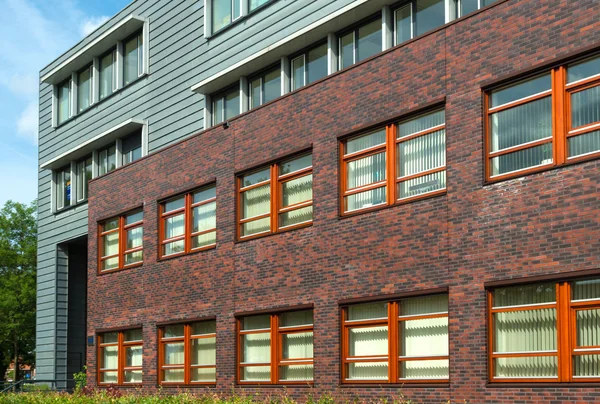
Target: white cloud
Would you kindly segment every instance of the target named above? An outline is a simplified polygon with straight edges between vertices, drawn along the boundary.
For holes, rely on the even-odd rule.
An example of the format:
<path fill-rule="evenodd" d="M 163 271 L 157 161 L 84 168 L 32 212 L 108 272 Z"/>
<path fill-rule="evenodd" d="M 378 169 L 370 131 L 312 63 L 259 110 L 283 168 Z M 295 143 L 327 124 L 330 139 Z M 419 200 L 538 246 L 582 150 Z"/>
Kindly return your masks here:
<path fill-rule="evenodd" d="M 30 102 L 27 106 L 18 119 L 17 124 L 17 130 L 19 135 L 23 137 L 32 143 L 36 145 L 38 144 L 38 123 L 39 111 L 38 102 Z"/>
<path fill-rule="evenodd" d="M 108 21 L 109 17 L 107 16 L 100 16 L 98 17 L 92 17 L 85 20 L 81 27 L 80 32 L 84 37 L 90 34 L 107 21 Z"/>

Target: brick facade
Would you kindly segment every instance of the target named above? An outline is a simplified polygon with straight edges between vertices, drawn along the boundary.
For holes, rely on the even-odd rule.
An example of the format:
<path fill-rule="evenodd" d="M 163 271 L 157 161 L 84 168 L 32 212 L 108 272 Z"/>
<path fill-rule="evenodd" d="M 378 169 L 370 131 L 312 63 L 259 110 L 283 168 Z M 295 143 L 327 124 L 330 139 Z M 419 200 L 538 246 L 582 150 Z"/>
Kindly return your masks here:
<path fill-rule="evenodd" d="M 484 183 L 483 162 L 482 85 L 600 44 L 600 2 L 593 0 L 508 0 L 384 53 L 231 120 L 230 128 L 215 127 L 90 182 L 89 229 L 96 229 L 98 221 L 144 204 L 144 265 L 138 268 L 97 276 L 97 233 L 89 230 L 88 335 L 95 335 L 99 330 L 143 324 L 144 341 L 144 387 L 150 390 L 157 387 L 157 323 L 173 320 L 217 316 L 217 390 L 228 392 L 235 383 L 235 313 L 314 303 L 315 392 L 378 397 L 399 392 L 419 402 L 513 403 L 518 402 L 596 402 L 600 393 L 595 386 L 493 386 L 488 384 L 485 282 L 600 268 L 600 160 L 577 164 L 490 185 Z M 430 289 L 449 287 L 450 384 L 443 386 L 340 387 L 340 300 Z M 447 153 L 447 194 L 345 218 L 338 217 L 338 136 L 385 119 L 403 116 L 445 98 Z M 314 175 L 314 222 L 313 226 L 244 242 L 235 243 L 235 172 L 284 155 L 312 143 Z M 218 244 L 215 249 L 166 260 L 157 260 L 157 200 L 207 182 L 216 177 Z M 88 346 L 88 374 L 96 380 L 96 346 Z M 307 387 L 287 388 L 292 394 L 308 395 Z M 258 387 L 243 390 L 270 393 L 273 389 Z"/>

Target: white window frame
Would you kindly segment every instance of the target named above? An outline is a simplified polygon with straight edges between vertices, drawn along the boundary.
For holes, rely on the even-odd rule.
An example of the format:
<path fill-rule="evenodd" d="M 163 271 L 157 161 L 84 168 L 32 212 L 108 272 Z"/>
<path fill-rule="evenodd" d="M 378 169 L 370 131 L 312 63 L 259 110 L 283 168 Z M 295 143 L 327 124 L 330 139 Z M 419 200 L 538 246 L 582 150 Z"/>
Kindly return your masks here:
<path fill-rule="evenodd" d="M 302 87 L 306 86 L 307 80 L 306 56 L 307 52 L 306 52 L 291 60 L 290 69 L 291 86 L 291 90 L 293 91 Z M 299 59 L 301 59 L 302 57 L 303 63 L 303 81 L 302 85 L 301 85 L 296 88 L 295 85 L 295 77 L 294 73 L 295 71 L 294 66 L 294 62 Z"/>

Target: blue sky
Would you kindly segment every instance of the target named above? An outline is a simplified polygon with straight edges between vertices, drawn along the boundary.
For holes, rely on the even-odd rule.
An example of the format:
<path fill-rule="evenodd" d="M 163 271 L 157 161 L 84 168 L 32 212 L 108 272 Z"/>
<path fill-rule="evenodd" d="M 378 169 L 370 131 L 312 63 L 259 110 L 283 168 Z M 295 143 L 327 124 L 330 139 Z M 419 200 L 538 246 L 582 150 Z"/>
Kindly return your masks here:
<path fill-rule="evenodd" d="M 8 200 L 28 203 L 37 197 L 37 165 L 38 101 L 39 71 L 45 66 L 131 2 L 131 0 L 0 0 L 0 207 Z"/>

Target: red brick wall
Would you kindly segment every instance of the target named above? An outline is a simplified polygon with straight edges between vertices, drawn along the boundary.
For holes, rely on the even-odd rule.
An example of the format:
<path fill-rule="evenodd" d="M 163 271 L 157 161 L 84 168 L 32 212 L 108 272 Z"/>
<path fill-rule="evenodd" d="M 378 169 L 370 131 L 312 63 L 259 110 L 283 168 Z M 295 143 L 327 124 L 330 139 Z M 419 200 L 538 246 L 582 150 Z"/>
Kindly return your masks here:
<path fill-rule="evenodd" d="M 487 385 L 486 308 L 484 282 L 600 268 L 600 160 L 578 164 L 491 185 L 483 184 L 482 84 L 600 43 L 600 3 L 596 0 L 510 0 L 386 53 L 232 120 L 229 128 L 216 127 L 90 183 L 89 229 L 96 229 L 98 220 L 144 203 L 144 266 L 97 277 L 97 234 L 89 231 L 88 336 L 99 329 L 144 324 L 144 387 L 154 389 L 157 381 L 157 322 L 208 316 L 217 316 L 217 390 L 228 391 L 235 382 L 235 313 L 310 303 L 315 307 L 315 391 L 377 397 L 398 393 L 399 387 L 340 387 L 339 300 L 449 286 L 450 294 L 450 383 L 448 387 L 402 386 L 403 395 L 421 402 L 511 403 L 516 402 L 593 402 L 600 399 L 598 387 L 500 387 Z M 416 110 L 446 96 L 447 142 L 447 195 L 341 219 L 338 215 L 338 135 L 368 124 Z M 314 186 L 314 226 L 235 244 L 235 172 L 290 152 L 311 142 L 313 146 Z M 157 262 L 157 200 L 180 190 L 188 189 L 216 177 L 218 246 L 213 250 Z M 95 378 L 96 347 L 88 347 L 88 373 Z M 287 388 L 294 394 L 308 394 L 307 388 Z M 245 390 L 272 393 L 270 388 L 253 388 Z"/>

